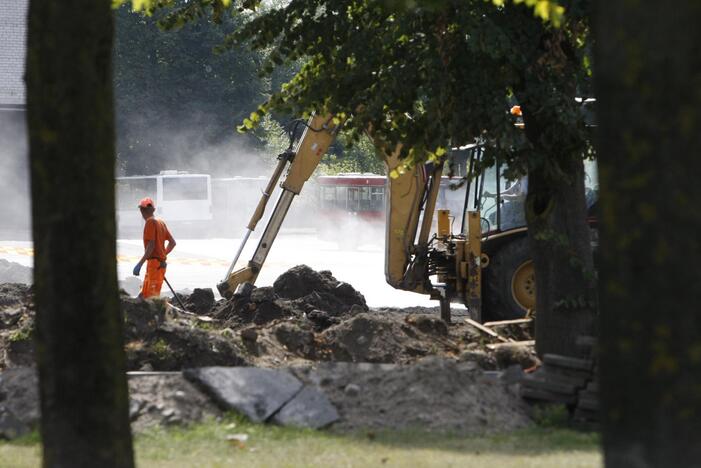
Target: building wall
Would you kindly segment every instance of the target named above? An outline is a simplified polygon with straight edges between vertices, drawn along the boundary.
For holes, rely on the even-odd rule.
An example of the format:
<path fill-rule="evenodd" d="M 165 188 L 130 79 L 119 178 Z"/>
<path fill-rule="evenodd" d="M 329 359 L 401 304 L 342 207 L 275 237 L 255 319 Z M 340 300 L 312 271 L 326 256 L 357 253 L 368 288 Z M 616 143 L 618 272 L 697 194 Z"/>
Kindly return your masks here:
<path fill-rule="evenodd" d="M 26 36 L 26 19 L 28 0 L 0 0 L 0 108 L 21 106 L 25 105 L 25 88 L 23 79 L 24 71 Z"/>

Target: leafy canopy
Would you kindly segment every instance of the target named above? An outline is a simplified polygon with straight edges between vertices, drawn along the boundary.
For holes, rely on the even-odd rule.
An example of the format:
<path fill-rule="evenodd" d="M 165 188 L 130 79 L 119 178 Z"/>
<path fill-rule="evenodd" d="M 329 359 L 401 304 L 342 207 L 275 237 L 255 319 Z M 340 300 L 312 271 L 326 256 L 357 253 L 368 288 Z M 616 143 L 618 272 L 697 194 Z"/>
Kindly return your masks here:
<path fill-rule="evenodd" d="M 245 18 L 244 25 L 228 34 L 224 46 L 244 45 L 270 51 L 260 73 L 267 76 L 284 63 L 303 61 L 300 71 L 245 119 L 239 129 L 244 132 L 257 126 L 264 114 L 273 111 L 290 115 L 308 115 L 312 112 L 331 113 L 343 124 L 355 142 L 367 131 L 390 152 L 400 142 L 407 164 L 444 157 L 447 148 L 479 139 L 493 144 L 492 156 L 510 164 L 516 172 L 525 172 L 526 166 L 539 163 L 533 147 L 561 148 L 571 154 L 581 154 L 586 142 L 583 122 L 573 96 L 586 92 L 588 78 L 587 39 L 587 1 L 505 0 L 436 0 L 423 2 L 367 0 L 296 0 L 261 11 L 261 0 L 224 1 L 220 0 L 194 0 L 171 9 L 161 25 L 175 29 L 191 18 L 209 14 L 217 21 L 225 10 Z M 529 103 L 523 118 L 547 113 L 547 125 L 525 138 L 509 108 L 516 103 Z M 141 1 L 138 6 L 146 9 L 174 5 L 173 0 Z"/>

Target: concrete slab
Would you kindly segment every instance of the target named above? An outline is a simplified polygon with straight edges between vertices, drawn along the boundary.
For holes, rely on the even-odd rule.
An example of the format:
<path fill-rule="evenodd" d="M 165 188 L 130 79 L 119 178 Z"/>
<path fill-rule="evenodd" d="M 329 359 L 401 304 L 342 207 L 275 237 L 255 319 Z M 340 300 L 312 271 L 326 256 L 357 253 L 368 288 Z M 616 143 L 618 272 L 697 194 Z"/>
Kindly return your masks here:
<path fill-rule="evenodd" d="M 225 409 L 234 410 L 245 415 L 254 422 L 261 422 L 265 421 L 296 395 L 302 387 L 302 383 L 298 379 L 288 372 L 280 370 L 248 367 L 207 367 L 186 370 L 182 373 L 189 380 L 199 386 L 202 390 L 213 398 L 215 402 Z"/>
<path fill-rule="evenodd" d="M 290 401 L 274 415 L 272 421 L 280 425 L 319 429 L 326 426 L 334 422 L 339 419 L 339 415 L 336 409 L 322 392 L 315 388 L 306 386 Z"/>

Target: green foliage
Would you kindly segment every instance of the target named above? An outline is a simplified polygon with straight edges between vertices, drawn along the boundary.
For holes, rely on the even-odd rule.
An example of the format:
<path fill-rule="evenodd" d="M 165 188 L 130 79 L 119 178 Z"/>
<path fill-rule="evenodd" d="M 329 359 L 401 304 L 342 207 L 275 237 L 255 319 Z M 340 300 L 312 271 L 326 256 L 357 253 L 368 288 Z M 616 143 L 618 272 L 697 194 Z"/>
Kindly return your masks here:
<path fill-rule="evenodd" d="M 361 135 L 357 142 L 352 142 L 351 137 L 348 133 L 341 133 L 338 138 L 338 142 L 324 158 L 321 164 L 321 170 L 324 174 L 333 175 L 340 173 L 347 173 L 351 172 L 362 173 L 385 174 L 386 170 L 383 161 L 377 156 L 375 147 L 370 139 L 365 135 Z"/>
<path fill-rule="evenodd" d="M 22 327 L 15 330 L 8 336 L 9 341 L 14 342 L 18 342 L 28 340 L 32 338 L 34 330 L 33 324 L 24 324 Z"/>
<path fill-rule="evenodd" d="M 416 2 L 413 6 L 405 2 L 342 0 L 296 0 L 259 13 L 254 10 L 260 2 L 233 2 L 232 14 L 243 19 L 242 26 L 226 36 L 226 46 L 245 45 L 268 53 L 260 67 L 267 76 L 282 65 L 303 61 L 298 73 L 258 107 L 258 114 L 274 111 L 289 115 L 304 115 L 314 112 L 330 112 L 343 119 L 351 140 L 356 140 L 371 127 L 374 140 L 390 151 L 400 142 L 407 164 L 439 158 L 444 149 L 478 139 L 493 144 L 489 162 L 497 157 L 508 164 L 513 176 L 539 164 L 554 176 L 561 176 L 557 157 L 581 157 L 588 143 L 583 120 L 574 96 L 588 94 L 589 78 L 587 0 L 554 3 L 542 0 L 487 1 L 481 0 Z M 526 133 L 514 127 L 517 119 L 508 112 L 515 101 L 523 105 Z M 171 18 L 187 17 L 194 4 L 204 13 L 212 4 L 202 0 L 170 13 Z M 240 128 L 244 131 L 252 129 L 257 123 L 248 117 Z"/>
<path fill-rule="evenodd" d="M 161 359 L 167 359 L 171 353 L 171 350 L 167 342 L 161 338 L 157 339 L 151 346 L 151 350 L 153 351 L 154 355 Z"/>
<path fill-rule="evenodd" d="M 270 94 L 271 79 L 261 80 L 257 75 L 258 64 L 264 59 L 264 52 L 254 52 L 242 47 L 234 47 L 225 54 L 213 54 L 213 48 L 225 40 L 225 28 L 236 28 L 236 18 L 228 18 L 218 26 L 207 18 L 201 18 L 186 25 L 178 32 L 161 31 L 156 23 L 166 15 L 161 10 L 150 17 L 132 12 L 125 6 L 115 12 L 117 26 L 116 31 L 114 57 L 114 80 L 118 143 L 117 151 L 120 166 L 129 174 L 152 173 L 168 168 L 184 168 L 175 162 L 177 152 L 190 156 L 203 150 L 232 140 L 234 123 L 250 116 L 260 101 Z M 241 144 L 256 145 L 256 140 L 246 137 L 238 137 Z"/>

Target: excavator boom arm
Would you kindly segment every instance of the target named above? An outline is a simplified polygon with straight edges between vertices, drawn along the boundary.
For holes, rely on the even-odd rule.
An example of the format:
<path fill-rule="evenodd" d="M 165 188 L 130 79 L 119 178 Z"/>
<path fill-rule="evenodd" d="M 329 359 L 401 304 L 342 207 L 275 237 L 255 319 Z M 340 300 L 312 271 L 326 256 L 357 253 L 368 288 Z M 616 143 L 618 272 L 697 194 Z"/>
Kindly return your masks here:
<path fill-rule="evenodd" d="M 260 201 L 249 224 L 243 241 L 225 279 L 217 286 L 221 294 L 226 297 L 231 296 L 241 283 L 255 283 L 257 276 L 265 261 L 295 196 L 300 194 L 305 183 L 311 176 L 334 139 L 338 129 L 338 125 L 330 115 L 315 115 L 310 118 L 298 143 L 292 154 L 288 159 L 290 166 L 281 186 L 282 190 L 271 216 L 266 225 L 252 258 L 245 267 L 232 272 L 239 255 L 243 249 L 243 245 L 263 215 L 272 187 L 276 183 L 286 164 L 285 159 L 279 162 L 269 184 Z"/>

